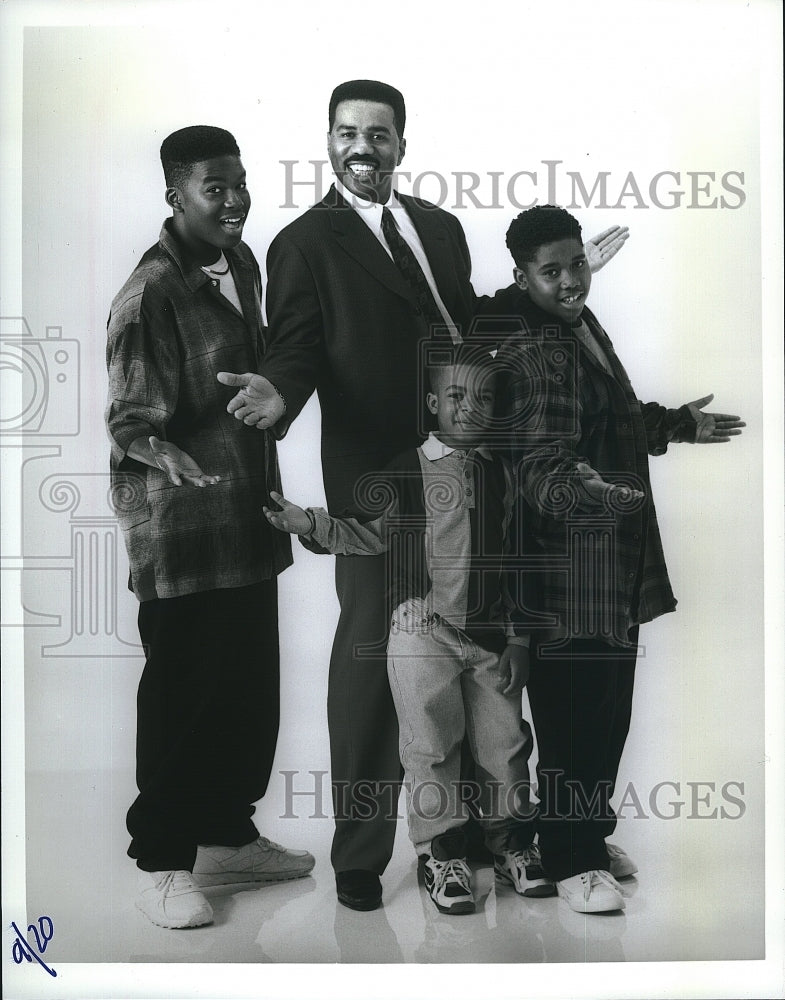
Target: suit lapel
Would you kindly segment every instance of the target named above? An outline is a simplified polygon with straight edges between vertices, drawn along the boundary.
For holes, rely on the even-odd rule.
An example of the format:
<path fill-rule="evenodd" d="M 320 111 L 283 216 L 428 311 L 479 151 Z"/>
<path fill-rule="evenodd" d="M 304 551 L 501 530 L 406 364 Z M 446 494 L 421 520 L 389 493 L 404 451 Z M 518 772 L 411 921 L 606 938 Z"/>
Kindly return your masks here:
<path fill-rule="evenodd" d="M 357 213 L 342 197 L 333 186 L 322 203 L 328 212 L 334 238 L 343 249 L 347 253 L 371 275 L 394 293 L 404 298 L 414 307 L 418 305 L 415 295 L 388 254 Z"/>

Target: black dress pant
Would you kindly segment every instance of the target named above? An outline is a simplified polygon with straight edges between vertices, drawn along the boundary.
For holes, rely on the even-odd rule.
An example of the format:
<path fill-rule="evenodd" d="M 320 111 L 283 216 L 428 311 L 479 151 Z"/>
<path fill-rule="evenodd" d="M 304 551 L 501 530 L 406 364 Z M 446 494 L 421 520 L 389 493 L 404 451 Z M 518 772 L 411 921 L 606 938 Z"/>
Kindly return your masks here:
<path fill-rule="evenodd" d="M 336 825 L 331 855 L 334 870 L 362 869 L 382 874 L 392 856 L 400 787 L 403 775 L 399 757 L 397 718 L 388 681 L 386 650 L 391 612 L 385 598 L 387 555 L 371 556 L 336 556 L 335 577 L 341 611 L 332 649 L 328 693 L 328 722 L 330 739 L 333 797 Z"/>
<path fill-rule="evenodd" d="M 279 721 L 279 665 L 277 583 L 275 579 L 246 586 L 141 602 L 139 613 L 139 633 L 146 650 L 146 662 L 139 686 L 137 701 L 137 784 L 140 792 L 127 814 L 127 826 L 132 838 L 128 853 L 142 870 L 192 869 L 198 843 L 238 846 L 251 842 L 259 835 L 251 819 L 255 803 L 266 791 L 275 752 Z"/>
<path fill-rule="evenodd" d="M 532 643 L 530 676 L 527 687 L 539 754 L 537 773 L 540 804 L 538 835 L 544 871 L 557 881 L 592 869 L 608 870 L 609 862 L 604 840 L 615 830 L 616 818 L 610 804 L 630 723 L 636 655 L 637 632 L 635 628 L 630 634 L 631 649 L 615 647 L 594 639 L 573 639 L 550 655 L 537 640 Z"/>

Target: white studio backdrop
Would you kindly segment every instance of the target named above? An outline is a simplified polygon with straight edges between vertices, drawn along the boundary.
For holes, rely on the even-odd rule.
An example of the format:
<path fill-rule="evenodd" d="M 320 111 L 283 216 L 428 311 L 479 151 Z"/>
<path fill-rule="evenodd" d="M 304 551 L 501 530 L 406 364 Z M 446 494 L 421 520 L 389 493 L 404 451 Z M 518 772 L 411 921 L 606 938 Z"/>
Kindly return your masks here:
<path fill-rule="evenodd" d="M 771 362 L 762 349 L 761 162 L 761 68 L 776 28 L 771 5 L 730 2 L 657 3 L 426 5 L 405 1 L 392 8 L 300 4 L 96 3 L 43 4 L 17 37 L 22 86 L 13 121 L 22 125 L 16 167 L 4 185 L 2 309 L 4 344 L 33 353 L 49 377 L 46 401 L 24 396 L 16 425 L 4 412 L 4 585 L 19 605 L 9 607 L 4 636 L 23 640 L 27 771 L 132 769 L 136 685 L 142 667 L 124 549 L 107 505 L 108 445 L 103 425 L 105 324 L 112 297 L 157 235 L 166 213 L 158 150 L 166 134 L 187 124 L 221 124 L 238 137 L 254 204 L 243 236 L 262 264 L 273 236 L 325 192 L 331 178 L 326 159 L 327 101 L 335 83 L 358 76 L 386 80 L 402 90 L 407 100 L 407 150 L 399 186 L 454 210 L 468 235 L 477 293 L 491 292 L 512 278 L 503 233 L 521 206 L 553 199 L 575 211 L 587 237 L 613 224 L 630 225 L 632 236 L 622 253 L 594 281 L 589 303 L 608 331 L 641 398 L 675 406 L 714 391 L 713 409 L 742 414 L 748 425 L 741 438 L 717 449 L 680 445 L 652 463 L 652 480 L 678 612 L 645 627 L 632 734 L 622 769 L 645 793 L 659 781 L 742 783 L 748 836 L 762 858 L 764 661 L 762 380 Z M 332 586 L 332 560 L 295 547 L 295 565 L 281 577 L 282 719 L 276 770 L 327 770 L 326 676 L 337 605 Z M 319 459 L 319 413 L 313 400 L 278 449 L 286 495 L 298 503 L 323 504 Z"/>

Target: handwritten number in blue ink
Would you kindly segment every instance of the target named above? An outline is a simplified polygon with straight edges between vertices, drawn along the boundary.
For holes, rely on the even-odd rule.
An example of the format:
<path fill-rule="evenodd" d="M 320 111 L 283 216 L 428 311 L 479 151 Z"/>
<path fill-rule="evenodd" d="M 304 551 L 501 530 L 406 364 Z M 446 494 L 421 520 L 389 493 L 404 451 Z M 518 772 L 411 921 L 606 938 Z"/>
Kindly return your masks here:
<path fill-rule="evenodd" d="M 32 924 L 28 925 L 28 930 L 34 934 L 36 941 L 38 951 L 42 954 L 45 952 L 48 944 L 53 938 L 53 923 L 49 916 L 44 915 L 38 918 L 38 927 Z"/>
<path fill-rule="evenodd" d="M 38 954 L 33 951 L 17 925 L 12 920 L 12 926 L 17 936 L 12 947 L 12 954 L 14 962 L 18 965 L 25 961 L 29 962 L 36 961 L 53 977 L 57 976 L 56 971 L 45 964 Z M 37 927 L 33 924 L 28 925 L 28 931 L 32 932 L 35 937 L 38 952 L 44 953 L 54 934 L 53 923 L 50 917 L 44 915 L 38 918 Z"/>

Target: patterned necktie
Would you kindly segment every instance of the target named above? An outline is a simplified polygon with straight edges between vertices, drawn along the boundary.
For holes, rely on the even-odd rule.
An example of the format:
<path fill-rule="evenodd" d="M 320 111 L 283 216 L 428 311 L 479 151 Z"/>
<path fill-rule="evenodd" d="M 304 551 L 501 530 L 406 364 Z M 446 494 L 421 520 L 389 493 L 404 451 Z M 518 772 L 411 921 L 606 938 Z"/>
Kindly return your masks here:
<path fill-rule="evenodd" d="M 392 255 L 393 260 L 407 283 L 414 292 L 418 303 L 426 319 L 430 326 L 444 327 L 445 319 L 438 307 L 424 273 L 411 248 L 401 235 L 389 208 L 382 208 L 382 232 Z"/>

